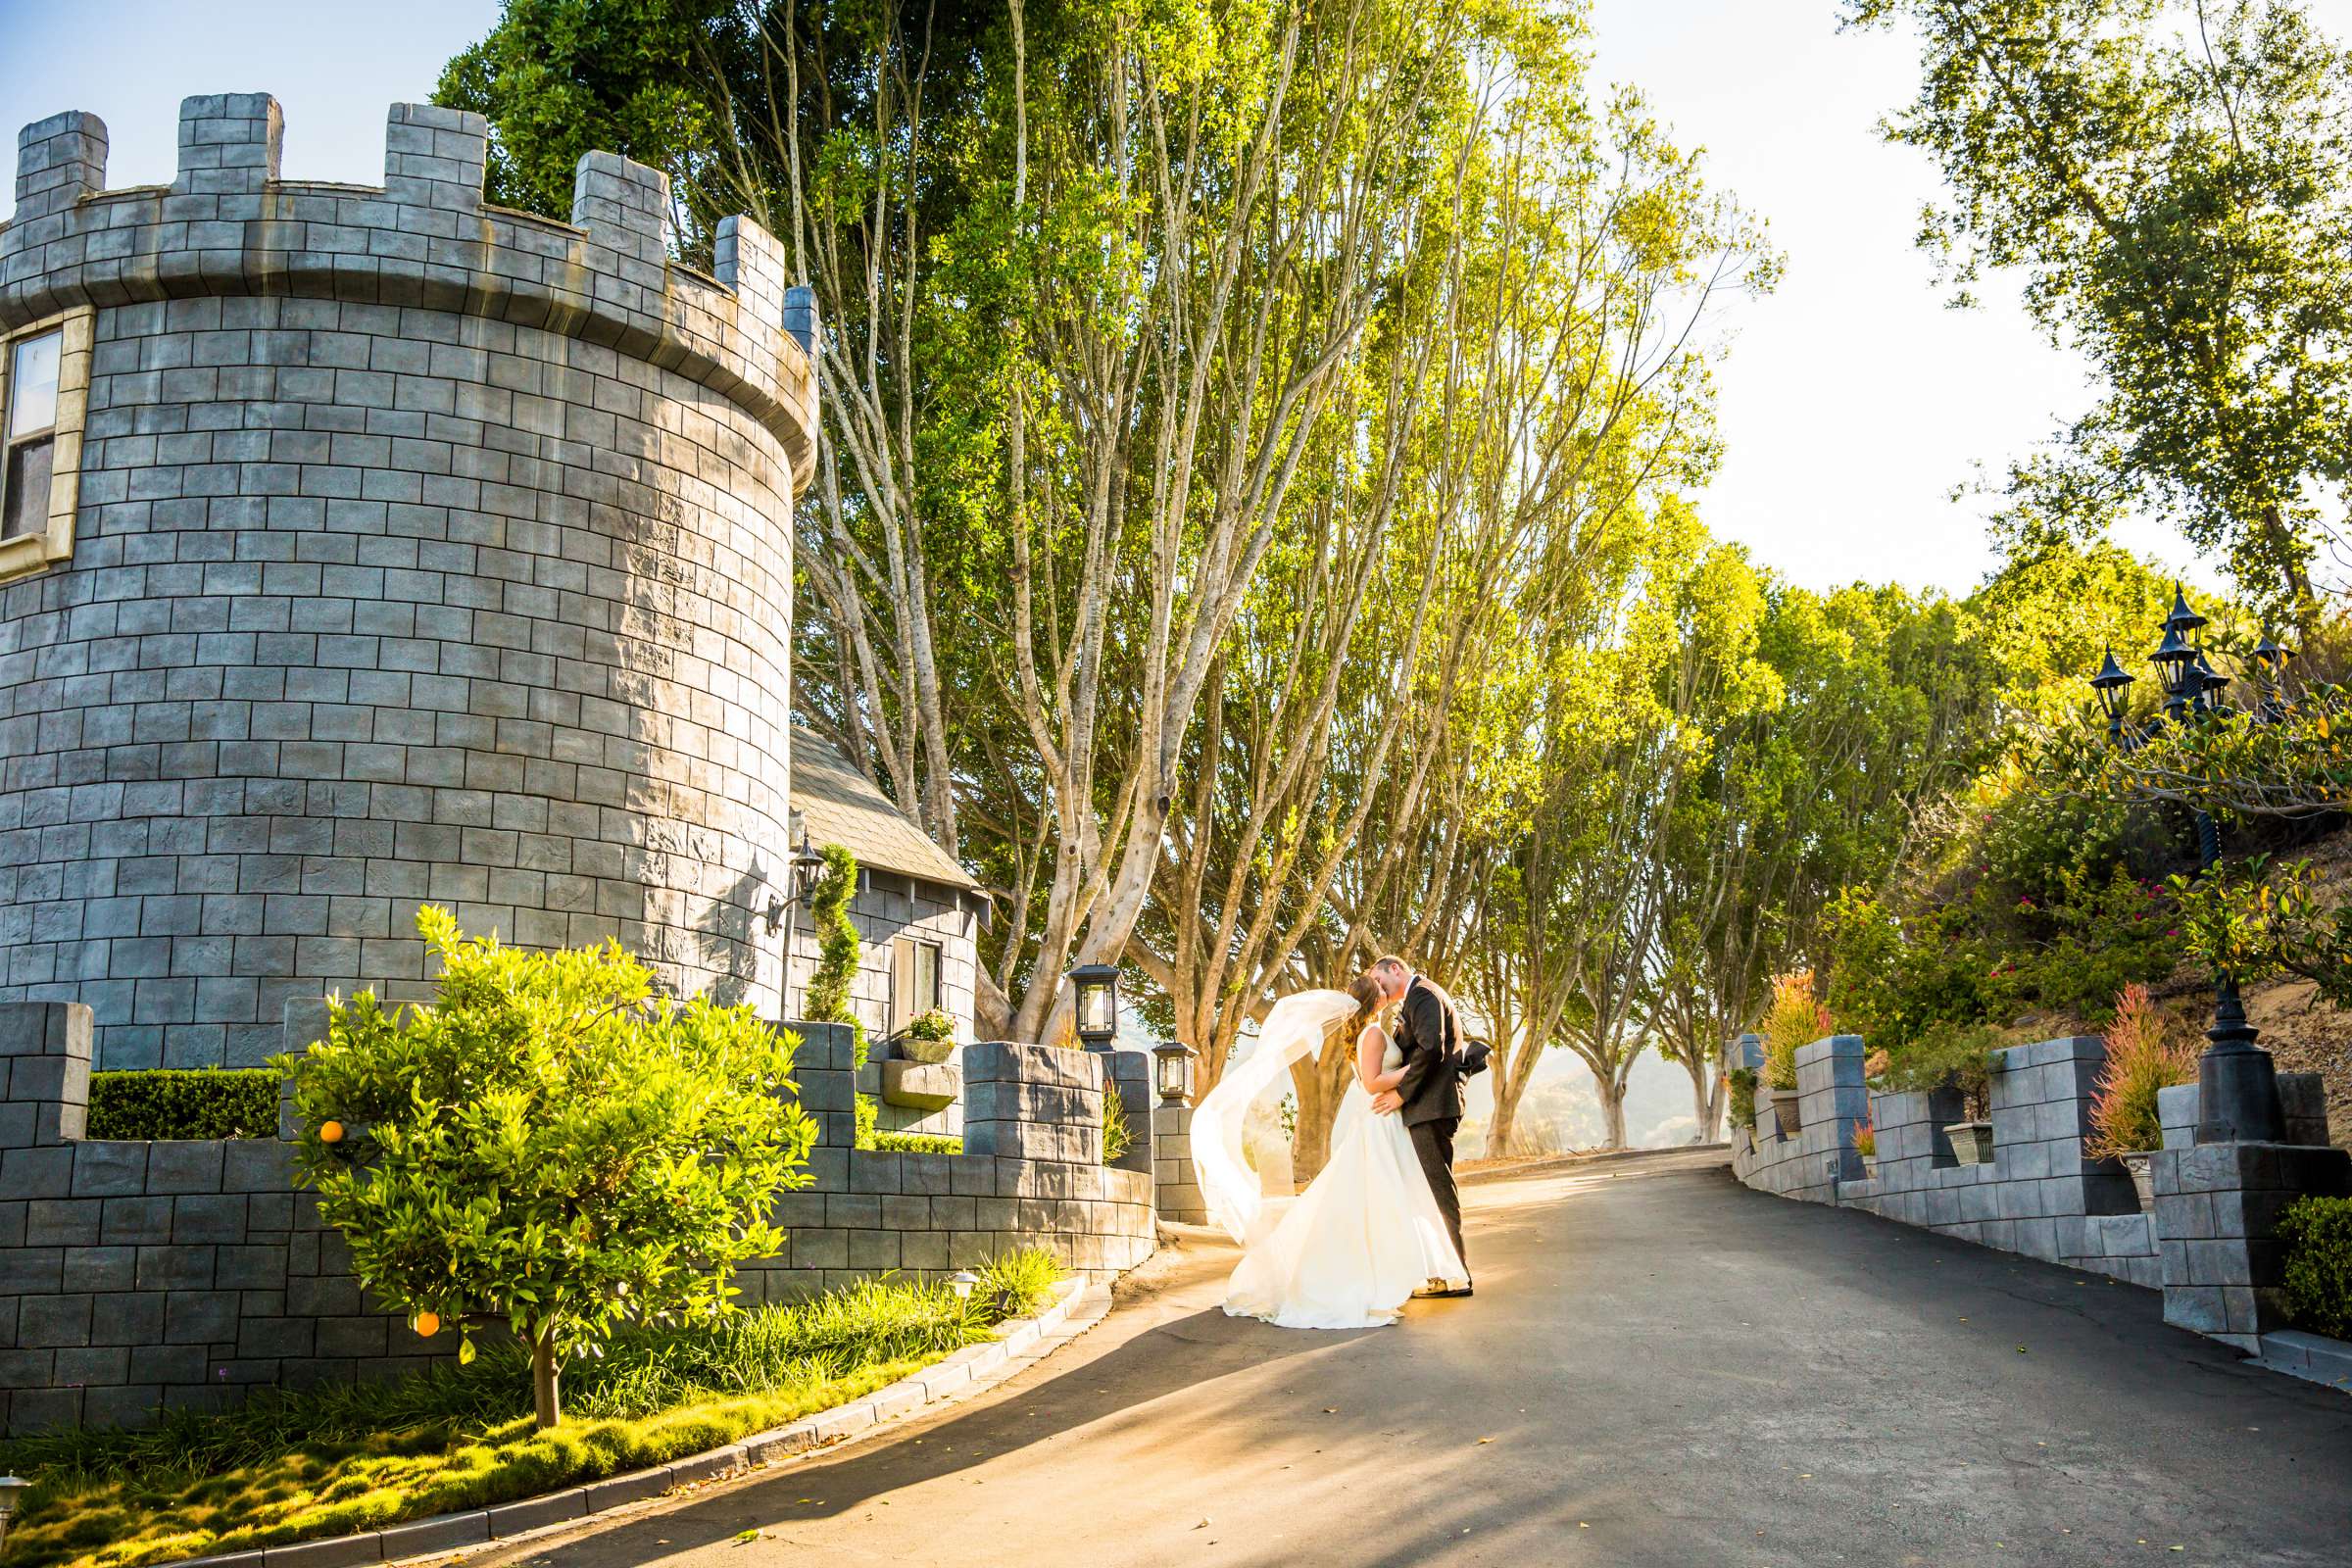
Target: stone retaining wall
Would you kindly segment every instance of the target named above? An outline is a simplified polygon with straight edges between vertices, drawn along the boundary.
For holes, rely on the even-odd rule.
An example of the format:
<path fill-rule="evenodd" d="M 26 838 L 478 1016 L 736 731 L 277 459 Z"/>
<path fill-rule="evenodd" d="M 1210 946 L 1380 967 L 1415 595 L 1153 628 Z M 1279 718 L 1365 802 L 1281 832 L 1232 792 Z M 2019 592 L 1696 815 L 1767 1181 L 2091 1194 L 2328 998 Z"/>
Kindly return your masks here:
<path fill-rule="evenodd" d="M 374 1309 L 350 1274 L 342 1239 L 319 1222 L 315 1195 L 291 1186 L 291 1145 L 274 1141 L 116 1142 L 83 1139 L 93 1031 L 91 1009 L 76 1004 L 0 1004 L 0 1417 L 8 1431 L 134 1423 L 158 1406 L 222 1406 L 254 1385 L 383 1376 L 428 1364 L 433 1353 L 397 1316 Z M 852 1034 L 848 1026 L 800 1024 L 799 1089 L 821 1130 L 808 1189 L 779 1196 L 774 1218 L 789 1231 L 785 1252 L 740 1271 L 746 1301 L 794 1299 L 883 1270 L 938 1273 L 976 1264 L 1019 1246 L 1045 1245 L 1087 1279 L 1108 1279 L 1150 1255 L 1155 1236 L 1151 1172 L 1102 1164 L 1100 1118 L 1104 1063 L 1092 1054 L 1003 1043 L 966 1047 L 964 1066 L 992 1113 L 967 1131 L 967 1153 L 956 1157 L 878 1153 L 852 1150 Z M 286 1038 L 299 1046 L 318 1037 L 323 1005 L 290 1006 Z"/>
<path fill-rule="evenodd" d="M 1752 1142 L 1734 1133 L 1734 1170 L 1746 1185 L 1792 1199 L 1857 1207 L 1965 1240 L 2163 1290 L 2167 1320 L 2253 1350 L 2262 1331 L 2278 1326 L 2275 1298 L 2280 1260 L 2273 1233 L 2279 1210 L 2301 1194 L 2352 1192 L 2352 1157 L 2326 1145 L 2325 1100 L 2318 1075 L 2279 1075 L 2289 1136 L 2307 1143 L 2193 1145 L 2196 1087 L 2166 1090 L 2161 1098 L 2165 1146 L 2154 1161 L 2154 1210 L 2141 1212 L 2128 1175 L 2116 1161 L 2087 1159 L 2082 1151 L 2104 1047 L 2096 1037 L 2069 1037 L 2007 1049 L 1989 1086 L 1996 1153 L 1991 1164 L 1960 1165 L 1944 1129 L 1963 1119 L 1959 1095 L 1875 1092 L 1863 1083 L 1864 1041 L 1838 1035 L 1798 1049 L 1800 1129 L 1795 1137 L 1780 1137 L 1772 1111 L 1760 1108 Z M 1867 1114 L 1879 1141 L 1875 1179 L 1866 1178 L 1853 1134 Z"/>

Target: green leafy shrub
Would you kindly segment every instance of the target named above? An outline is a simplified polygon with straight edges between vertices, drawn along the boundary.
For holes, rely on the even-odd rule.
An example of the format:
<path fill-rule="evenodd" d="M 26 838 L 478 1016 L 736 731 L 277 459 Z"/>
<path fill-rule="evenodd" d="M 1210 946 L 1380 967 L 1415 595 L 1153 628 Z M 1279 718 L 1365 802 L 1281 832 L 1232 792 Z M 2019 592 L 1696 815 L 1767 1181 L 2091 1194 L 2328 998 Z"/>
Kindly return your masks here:
<path fill-rule="evenodd" d="M 1795 1055 L 1800 1047 L 1825 1037 L 1831 1028 L 1830 1014 L 1815 997 L 1813 970 L 1803 969 L 1780 976 L 1773 981 L 1772 1000 L 1760 1031 L 1764 1041 L 1764 1082 L 1771 1090 L 1792 1092 L 1798 1088 Z"/>
<path fill-rule="evenodd" d="M 277 1136 L 281 1077 L 275 1070 L 205 1068 L 190 1070 L 156 1069 L 93 1073 L 91 1078 L 86 1136 L 94 1140 L 165 1140 L 273 1139 Z"/>
<path fill-rule="evenodd" d="M 2011 1043 L 2002 1031 L 1990 1026 L 1942 1024 L 1889 1053 L 1887 1084 L 1898 1092 L 1932 1092 L 1948 1088 L 1959 1090 L 1965 1104 L 1965 1120 L 1979 1122 L 1988 1119 L 1990 1080 L 1999 1059 L 1994 1054 Z"/>
<path fill-rule="evenodd" d="M 650 973 L 614 943 L 580 951 L 525 953 L 461 934 L 450 911 L 425 906 L 416 924 L 441 971 L 437 1003 L 387 1012 L 368 990 L 330 1008 L 328 1039 L 278 1063 L 291 1077 L 301 1126 L 297 1177 L 319 1193 L 321 1217 L 345 1234 L 355 1275 L 428 1339 L 445 1323 L 460 1331 L 460 1362 L 473 1359 L 475 1328 L 503 1323 L 529 1348 L 539 1425 L 558 1424 L 557 1376 L 564 1360 L 601 1346 L 619 1325 L 711 1320 L 728 1306 L 730 1264 L 776 1252 L 783 1238 L 765 1219 L 777 1191 L 803 1185 L 815 1124 L 788 1100 L 793 1045 L 744 1008 L 653 999 Z"/>
<path fill-rule="evenodd" d="M 959 1154 L 963 1152 L 963 1142 L 961 1137 L 905 1132 L 873 1132 L 869 1138 L 872 1151 L 934 1154 Z"/>
<path fill-rule="evenodd" d="M 2191 1043 L 2168 1039 L 2165 1021 L 2150 1002 L 2146 986 L 2132 984 L 2118 996 L 2114 1020 L 2105 1033 L 2106 1057 L 2096 1083 L 2089 1114 L 2093 1132 L 2084 1140 L 2084 1156 L 2095 1159 L 2157 1149 L 2163 1143 L 2158 1095 L 2163 1088 L 2198 1081 L 2200 1053 Z"/>
<path fill-rule="evenodd" d="M 1732 1069 L 1727 1076 L 1731 1124 L 1736 1129 L 1752 1129 L 1756 1122 L 1755 1101 L 1758 1079 L 1755 1070 L 1741 1067 Z"/>
<path fill-rule="evenodd" d="M 2284 1306 L 2295 1323 L 2308 1331 L 2340 1339 L 2352 1339 L 2352 1198 L 2304 1197 L 2291 1203 L 2281 1216 L 2278 1234 L 2285 1247 Z"/>

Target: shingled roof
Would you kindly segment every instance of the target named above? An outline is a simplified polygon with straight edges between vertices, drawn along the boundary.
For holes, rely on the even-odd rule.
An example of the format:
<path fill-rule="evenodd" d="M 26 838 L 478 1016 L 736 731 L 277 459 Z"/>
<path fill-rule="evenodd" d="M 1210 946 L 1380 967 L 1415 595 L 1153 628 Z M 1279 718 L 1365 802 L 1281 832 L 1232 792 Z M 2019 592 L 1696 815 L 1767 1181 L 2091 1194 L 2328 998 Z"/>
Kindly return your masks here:
<path fill-rule="evenodd" d="M 804 816 L 808 839 L 819 847 L 837 842 L 851 851 L 862 868 L 886 870 L 962 889 L 977 889 L 977 882 L 910 818 L 887 798 L 828 742 L 806 728 L 794 726 L 791 743 L 791 806 Z"/>

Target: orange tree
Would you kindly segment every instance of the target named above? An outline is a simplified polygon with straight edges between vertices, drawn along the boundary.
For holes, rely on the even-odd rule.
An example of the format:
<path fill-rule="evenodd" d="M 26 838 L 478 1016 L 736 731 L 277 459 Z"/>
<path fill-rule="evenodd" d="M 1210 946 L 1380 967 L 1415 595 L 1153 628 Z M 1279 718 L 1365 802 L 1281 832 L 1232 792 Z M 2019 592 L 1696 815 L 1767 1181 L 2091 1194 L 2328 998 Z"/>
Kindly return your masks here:
<path fill-rule="evenodd" d="M 442 970 L 438 1002 L 387 1010 L 368 990 L 332 1005 L 327 1039 L 276 1063 L 290 1076 L 299 1119 L 298 1178 L 318 1192 L 322 1217 L 346 1236 L 355 1275 L 428 1339 L 449 1323 L 460 1335 L 459 1360 L 471 1361 L 476 1330 L 501 1324 L 531 1351 L 538 1425 L 559 1423 L 558 1372 L 567 1357 L 595 1351 L 617 1324 L 707 1319 L 730 1307 L 732 1264 L 777 1251 L 783 1239 L 765 1217 L 778 1191 L 805 1185 L 815 1124 L 790 1100 L 793 1042 L 744 1008 L 653 998 L 649 972 L 612 941 L 590 950 L 526 953 L 462 934 L 448 909 L 422 907 L 416 924 Z"/>

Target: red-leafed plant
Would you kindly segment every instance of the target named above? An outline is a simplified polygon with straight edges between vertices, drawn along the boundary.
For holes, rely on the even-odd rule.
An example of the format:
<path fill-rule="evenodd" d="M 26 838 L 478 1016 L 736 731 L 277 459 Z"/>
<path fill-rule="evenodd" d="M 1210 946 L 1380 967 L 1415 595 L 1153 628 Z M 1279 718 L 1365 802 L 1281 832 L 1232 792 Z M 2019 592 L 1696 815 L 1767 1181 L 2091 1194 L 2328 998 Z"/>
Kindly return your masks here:
<path fill-rule="evenodd" d="M 2192 1042 L 2169 1038 L 2166 1022 L 2151 1004 L 2146 987 L 2136 983 L 2126 986 L 2118 995 L 2115 1019 L 2104 1035 L 2107 1055 L 2096 1084 L 2090 1110 L 2092 1134 L 2084 1140 L 2086 1157 L 2105 1158 L 2158 1148 L 2163 1138 L 2157 1097 L 2162 1088 L 2197 1081 L 2198 1054 Z"/>

